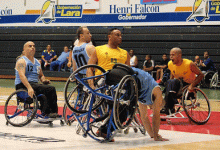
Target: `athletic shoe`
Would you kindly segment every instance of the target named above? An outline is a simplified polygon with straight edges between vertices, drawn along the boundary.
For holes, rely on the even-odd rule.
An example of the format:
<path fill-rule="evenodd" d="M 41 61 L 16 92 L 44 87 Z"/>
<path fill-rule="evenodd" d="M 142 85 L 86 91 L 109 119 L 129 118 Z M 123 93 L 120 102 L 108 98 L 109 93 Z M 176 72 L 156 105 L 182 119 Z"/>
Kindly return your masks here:
<path fill-rule="evenodd" d="M 56 118 L 60 117 L 60 115 L 56 113 L 51 113 L 47 116 L 50 118 Z"/>
<path fill-rule="evenodd" d="M 99 130 L 97 130 L 96 135 L 99 137 L 104 137 L 102 138 L 106 139 L 107 134 L 103 133 Z M 114 142 L 116 140 L 113 139 L 108 142 Z"/>
<path fill-rule="evenodd" d="M 156 81 L 158 84 L 162 82 L 162 80 L 160 79 Z"/>

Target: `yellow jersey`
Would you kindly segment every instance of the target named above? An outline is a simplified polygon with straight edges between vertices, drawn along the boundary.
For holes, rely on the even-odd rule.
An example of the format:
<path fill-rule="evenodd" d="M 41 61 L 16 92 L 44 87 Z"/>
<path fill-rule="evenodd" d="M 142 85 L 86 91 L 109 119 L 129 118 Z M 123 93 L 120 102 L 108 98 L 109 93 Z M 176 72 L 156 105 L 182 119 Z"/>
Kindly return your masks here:
<path fill-rule="evenodd" d="M 182 78 L 184 82 L 191 83 L 196 79 L 196 74 L 192 72 L 190 68 L 190 63 L 191 65 L 192 61 L 187 59 L 183 59 L 183 61 L 181 65 L 179 66 L 176 65 L 171 61 L 168 62 L 168 67 L 171 72 L 171 74 L 175 77 L 173 78 L 180 79 Z"/>
<path fill-rule="evenodd" d="M 107 71 L 107 70 L 111 70 L 113 66 L 117 63 L 120 63 L 125 64 L 125 63 L 127 60 L 127 51 L 118 47 L 116 48 L 118 49 L 114 49 L 110 48 L 106 45 L 101 45 L 103 46 L 98 46 L 94 49 L 96 49 L 97 59 L 98 57 L 98 63 L 97 65 L 102 67 L 103 69 Z M 101 73 L 97 73 L 95 74 L 99 74 Z"/>

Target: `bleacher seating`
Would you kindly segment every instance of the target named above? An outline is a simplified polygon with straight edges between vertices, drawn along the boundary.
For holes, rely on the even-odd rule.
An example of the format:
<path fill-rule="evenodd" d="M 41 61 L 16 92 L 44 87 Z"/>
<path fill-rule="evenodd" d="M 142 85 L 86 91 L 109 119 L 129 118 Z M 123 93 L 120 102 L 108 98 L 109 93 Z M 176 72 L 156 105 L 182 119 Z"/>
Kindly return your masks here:
<path fill-rule="evenodd" d="M 220 63 L 220 52 L 219 48 L 220 32 L 220 27 L 216 26 L 186 26 L 188 27 L 182 26 L 174 27 L 169 26 L 165 27 L 118 27 L 123 33 L 122 39 L 123 41 L 120 47 L 128 50 L 133 49 L 139 61 L 139 68 L 142 68 L 145 57 L 146 54 L 150 54 L 157 65 L 161 59 L 163 53 L 169 54 L 171 48 L 176 47 L 180 47 L 183 51 L 183 57 L 189 59 L 194 60 L 195 55 L 199 55 L 203 59 L 203 51 L 210 51 L 210 56 L 219 69 Z M 0 75 L 2 75 L 5 69 L 13 70 L 15 66 L 15 61 L 16 57 L 20 55 L 23 48 L 23 44 L 27 41 L 34 41 L 36 45 L 36 58 L 40 58 L 42 52 L 49 43 L 56 52 L 59 57 L 65 45 L 69 46 L 73 44 L 73 40 L 75 39 L 76 35 L 76 31 L 78 27 L 1 27 L 0 34 Z M 107 42 L 107 34 L 109 27 L 89 27 L 91 33 L 96 44 L 96 46 L 106 44 Z M 14 74 L 14 71 L 5 71 L 9 73 Z M 48 76 L 53 76 L 53 73 L 49 73 Z"/>

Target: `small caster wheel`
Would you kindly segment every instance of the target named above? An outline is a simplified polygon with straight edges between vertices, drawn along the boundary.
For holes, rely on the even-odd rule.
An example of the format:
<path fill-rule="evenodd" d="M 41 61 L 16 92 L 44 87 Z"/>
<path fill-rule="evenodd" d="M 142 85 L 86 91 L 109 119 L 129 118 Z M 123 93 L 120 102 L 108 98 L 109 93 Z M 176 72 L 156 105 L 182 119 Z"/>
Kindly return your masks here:
<path fill-rule="evenodd" d="M 167 122 L 170 126 L 171 124 L 171 120 L 169 120 L 171 119 L 167 120 Z"/>
<path fill-rule="evenodd" d="M 71 126 L 71 123 L 69 119 L 67 122 L 68 127 L 69 126 Z"/>
<path fill-rule="evenodd" d="M 7 127 L 9 123 L 7 120 L 6 123 Z"/>
<path fill-rule="evenodd" d="M 87 134 L 85 132 L 83 135 L 84 138 L 87 138 Z"/>
<path fill-rule="evenodd" d="M 122 129 L 120 129 L 119 128 L 118 133 L 122 133 Z"/>
<path fill-rule="evenodd" d="M 63 126 L 64 126 L 64 123 L 61 119 L 60 121 L 60 125 Z"/>
<path fill-rule="evenodd" d="M 128 134 L 129 132 L 129 128 L 128 128 L 124 130 L 124 134 Z"/>
<path fill-rule="evenodd" d="M 166 121 L 166 119 L 162 118 L 161 117 L 161 121 Z"/>
<path fill-rule="evenodd" d="M 136 134 L 138 131 L 138 130 L 135 126 L 134 131 Z"/>
<path fill-rule="evenodd" d="M 53 127 L 53 123 L 51 121 L 49 124 L 49 127 Z"/>

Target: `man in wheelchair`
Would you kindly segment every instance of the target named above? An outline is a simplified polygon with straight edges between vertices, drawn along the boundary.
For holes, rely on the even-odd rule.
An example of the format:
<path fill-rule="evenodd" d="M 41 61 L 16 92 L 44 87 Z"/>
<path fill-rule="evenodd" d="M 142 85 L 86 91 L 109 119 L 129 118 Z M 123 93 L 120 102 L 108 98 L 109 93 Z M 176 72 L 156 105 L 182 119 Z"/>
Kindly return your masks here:
<path fill-rule="evenodd" d="M 164 141 L 168 140 L 163 138 L 158 134 L 159 130 L 160 122 L 160 111 L 162 104 L 162 92 L 160 88 L 156 82 L 151 76 L 151 75 L 146 72 L 136 68 L 129 68 L 134 71 L 132 72 L 137 72 L 137 77 L 139 80 L 139 86 L 141 87 L 139 90 L 140 93 L 139 98 L 139 104 L 141 120 L 142 120 L 144 127 L 152 139 L 153 137 L 155 141 Z M 118 28 L 114 28 L 109 30 L 108 35 L 108 44 L 96 47 L 95 51 L 94 52 L 90 58 L 88 64 L 96 64 L 106 70 L 111 70 L 116 63 L 126 64 L 126 65 L 130 66 L 130 59 L 129 55 L 127 51 L 120 48 L 118 46 L 122 41 L 122 37 L 121 32 Z M 152 127 L 148 117 L 148 106 L 153 109 Z M 98 134 L 103 137 L 107 134 L 103 132 L 107 129 L 102 129 L 106 127 L 104 125 L 98 130 L 98 132 L 103 134 Z M 113 77 L 113 80 L 122 75 L 122 72 L 120 71 L 119 70 L 117 75 Z M 87 70 L 87 76 L 93 76 L 93 74 L 92 70 Z M 89 83 L 91 88 L 95 88 L 93 81 L 91 80 Z M 124 119 L 123 114 L 125 113 L 122 113 L 122 118 L 120 115 L 120 119 Z M 96 72 L 96 75 L 101 74 L 98 72 Z"/>
<path fill-rule="evenodd" d="M 35 45 L 33 42 L 29 41 L 25 43 L 23 48 L 22 55 L 18 57 L 15 68 L 15 84 L 16 90 L 21 89 L 27 89 L 29 97 L 27 103 L 29 103 L 34 102 L 30 99 L 32 99 L 34 94 L 37 96 L 41 94 L 41 96 L 37 98 L 39 99 L 41 105 L 40 108 L 42 112 L 42 115 L 44 115 L 48 117 L 53 118 L 59 117 L 58 113 L 57 98 L 56 91 L 55 87 L 48 85 L 46 85 L 50 83 L 50 81 L 44 78 L 46 77 L 43 74 L 40 63 L 39 62 L 35 57 L 34 59 L 35 51 Z M 38 82 L 39 78 L 43 84 L 39 84 Z M 22 101 L 22 99 L 19 100 Z"/>
<path fill-rule="evenodd" d="M 161 111 L 161 113 L 164 113 L 168 115 L 175 112 L 174 104 L 178 103 L 177 99 L 181 96 L 182 91 L 185 86 L 187 86 L 189 92 L 193 92 L 193 88 L 202 80 L 204 76 L 200 69 L 191 60 L 185 59 L 182 58 L 182 51 L 180 48 L 176 47 L 170 50 L 170 60 L 168 64 L 168 67 L 171 73 L 170 80 L 168 80 L 164 90 L 165 94 L 165 101 L 166 103 L 164 107 Z M 193 96 L 193 93 L 188 96 Z"/>

